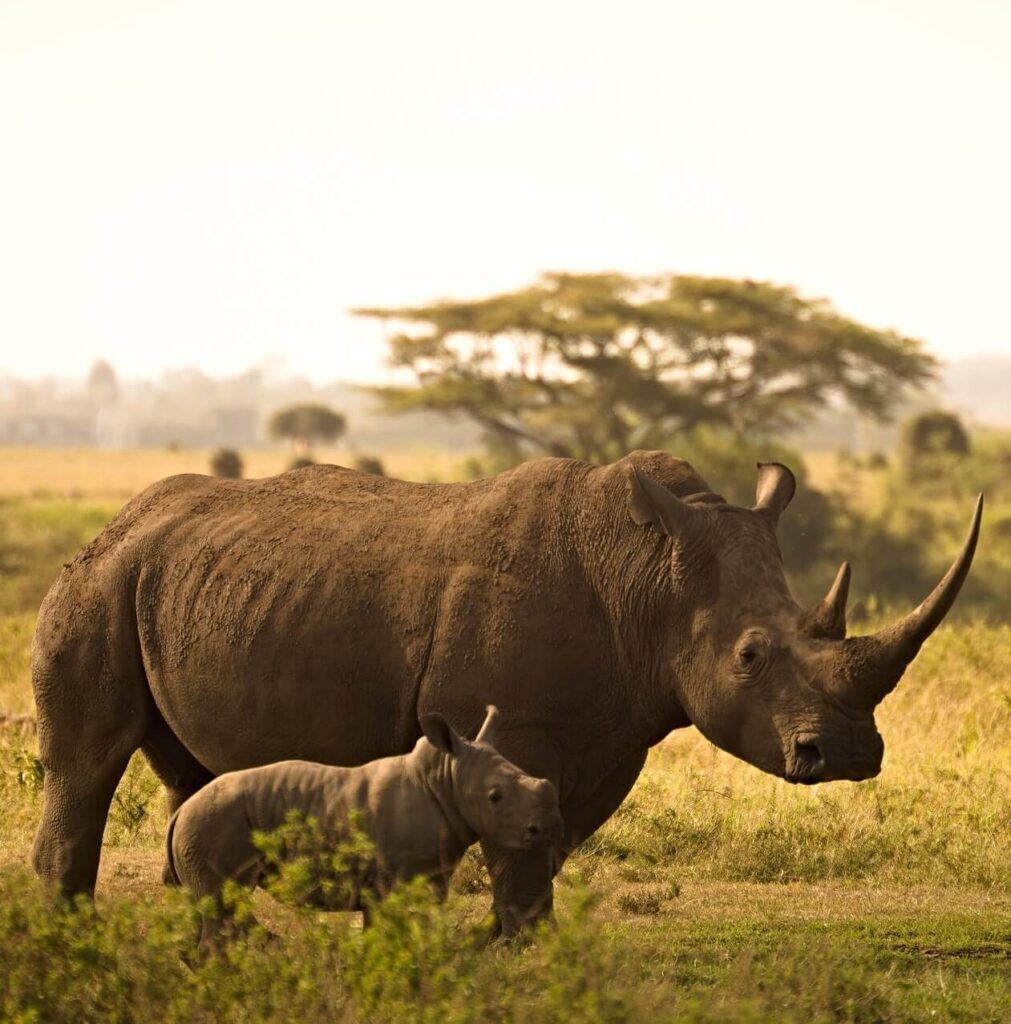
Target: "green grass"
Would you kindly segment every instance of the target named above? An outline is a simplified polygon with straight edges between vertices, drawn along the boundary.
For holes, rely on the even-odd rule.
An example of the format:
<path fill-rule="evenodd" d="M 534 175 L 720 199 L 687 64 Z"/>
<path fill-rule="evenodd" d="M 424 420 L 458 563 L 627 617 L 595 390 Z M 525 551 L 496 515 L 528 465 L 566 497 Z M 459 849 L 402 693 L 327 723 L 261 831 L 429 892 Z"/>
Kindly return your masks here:
<path fill-rule="evenodd" d="M 158 883 L 165 808 L 150 768 L 136 756 L 110 810 L 96 915 L 63 916 L 46 904 L 34 883 L 22 877 L 42 799 L 33 730 L 0 726 L 0 1017 L 14 1021 L 147 1020 L 337 1020 L 836 1021 L 1003 1020 L 1011 994 L 1011 626 L 990 621 L 946 625 L 932 638 L 878 716 L 887 756 L 878 780 L 801 789 L 768 777 L 716 750 L 691 729 L 652 750 L 645 772 L 621 810 L 568 862 L 559 891 L 559 926 L 526 947 L 479 948 L 471 936 L 489 901 L 486 878 L 476 854 L 468 856 L 457 875 L 455 903 L 442 912 L 410 893 L 367 938 L 341 917 L 293 913 L 257 896 L 257 912 L 281 937 L 276 945 L 237 944 L 226 961 L 189 971 L 180 960 L 193 938 L 189 906 Z M 29 650 L 36 606 L 58 571 L 113 513 L 116 505 L 58 499 L 0 499 L 0 712 L 30 712 Z"/>
<path fill-rule="evenodd" d="M 99 532 L 119 508 L 118 504 L 87 502 L 58 499 L 0 497 L 0 615 L 34 612 L 64 563 L 73 558 L 79 550 Z"/>

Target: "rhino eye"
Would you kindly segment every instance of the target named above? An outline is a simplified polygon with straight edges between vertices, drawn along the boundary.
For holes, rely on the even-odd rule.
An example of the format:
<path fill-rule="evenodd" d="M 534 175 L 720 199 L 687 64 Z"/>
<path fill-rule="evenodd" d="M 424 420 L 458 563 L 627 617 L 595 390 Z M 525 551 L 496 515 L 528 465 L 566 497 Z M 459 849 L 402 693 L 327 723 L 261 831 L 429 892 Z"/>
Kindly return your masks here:
<path fill-rule="evenodd" d="M 500 789 L 495 787 L 489 791 L 488 796 L 489 801 L 493 804 L 496 804 L 501 801 L 503 795 Z"/>
<path fill-rule="evenodd" d="M 737 663 L 742 672 L 749 674 L 753 674 L 760 670 L 766 659 L 768 646 L 762 637 L 754 637 L 748 639 L 741 644 L 737 651 Z"/>

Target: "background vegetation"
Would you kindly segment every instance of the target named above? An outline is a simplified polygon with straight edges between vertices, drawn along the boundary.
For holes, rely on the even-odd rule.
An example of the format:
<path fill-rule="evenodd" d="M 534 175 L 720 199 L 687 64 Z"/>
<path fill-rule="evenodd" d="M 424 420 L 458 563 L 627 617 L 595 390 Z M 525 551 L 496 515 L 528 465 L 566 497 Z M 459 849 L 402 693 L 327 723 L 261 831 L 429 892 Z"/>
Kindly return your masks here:
<path fill-rule="evenodd" d="M 830 397 L 873 417 L 884 418 L 909 388 L 921 387 L 933 377 L 936 362 L 916 341 L 889 331 L 878 331 L 841 316 L 826 301 L 803 298 L 792 288 L 767 282 L 681 275 L 634 277 L 611 272 L 594 274 L 548 273 L 531 287 L 474 301 L 445 300 L 419 307 L 359 309 L 359 315 L 381 318 L 404 328 L 389 338 L 392 366 L 409 371 L 415 383 L 374 388 L 392 412 L 428 410 L 456 416 L 480 426 L 494 453 L 512 452 L 514 461 L 533 453 L 609 462 L 636 448 L 667 448 L 703 427 L 720 429 L 735 440 L 748 436 L 767 439 L 804 420 Z"/>

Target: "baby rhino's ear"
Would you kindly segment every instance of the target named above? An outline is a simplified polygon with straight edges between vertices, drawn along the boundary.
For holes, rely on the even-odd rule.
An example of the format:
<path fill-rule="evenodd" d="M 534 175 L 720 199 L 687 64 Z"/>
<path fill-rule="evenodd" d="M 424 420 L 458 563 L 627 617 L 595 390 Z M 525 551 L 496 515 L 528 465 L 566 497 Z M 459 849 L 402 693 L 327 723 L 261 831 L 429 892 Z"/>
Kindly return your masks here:
<path fill-rule="evenodd" d="M 441 714 L 435 713 L 422 715 L 419 720 L 426 739 L 437 749 L 451 756 L 455 756 L 460 752 L 461 739 Z"/>

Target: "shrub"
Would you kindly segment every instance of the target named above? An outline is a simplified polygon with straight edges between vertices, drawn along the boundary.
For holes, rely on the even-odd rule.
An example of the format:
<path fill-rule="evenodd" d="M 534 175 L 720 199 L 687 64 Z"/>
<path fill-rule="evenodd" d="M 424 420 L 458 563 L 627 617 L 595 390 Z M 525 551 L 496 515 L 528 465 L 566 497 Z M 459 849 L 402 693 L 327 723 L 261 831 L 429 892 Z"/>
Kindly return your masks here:
<path fill-rule="evenodd" d="M 650 886 L 640 888 L 621 895 L 618 899 L 618 905 L 621 910 L 631 914 L 647 916 L 656 916 L 663 912 L 664 907 L 668 900 L 678 893 L 676 887 L 663 888 Z"/>
<path fill-rule="evenodd" d="M 211 471 L 214 476 L 225 478 L 238 479 L 242 477 L 243 469 L 243 462 L 238 452 L 232 449 L 222 448 L 212 454 L 210 462 Z"/>
<path fill-rule="evenodd" d="M 970 442 L 968 433 L 957 415 L 939 410 L 919 414 L 908 420 L 903 429 L 903 442 L 908 452 L 914 456 L 940 452 L 955 454 L 967 454 L 970 450 Z"/>
<path fill-rule="evenodd" d="M 128 844 L 135 840 L 147 822 L 161 788 L 160 782 L 143 759 L 135 756 L 131 761 L 114 795 L 109 812 L 107 831 L 107 841 L 116 844 Z"/>
<path fill-rule="evenodd" d="M 378 457 L 367 455 L 360 455 L 354 461 L 353 468 L 360 472 L 380 476 L 386 476 L 382 462 Z"/>
<path fill-rule="evenodd" d="M 900 447 L 900 456 L 904 473 L 908 479 L 913 480 L 943 477 L 954 460 L 968 455 L 970 451 L 970 442 L 968 433 L 957 415 L 939 410 L 933 410 L 913 417 L 903 425 Z"/>
<path fill-rule="evenodd" d="M 284 934 L 267 943 L 261 929 L 235 939 L 216 955 L 199 960 L 193 956 L 198 914 L 184 893 L 172 890 L 153 898 L 104 900 L 99 910 L 84 900 L 72 906 L 52 906 L 36 882 L 22 873 L 0 874 L 0 951 L 4 980 L 0 988 L 0 1019 L 21 1022 L 137 1021 L 188 1022 L 276 1021 L 463 1022 L 526 1020 L 611 1024 L 645 1018 L 653 1008 L 624 979 L 634 963 L 593 918 L 593 899 L 578 889 L 555 927 L 542 926 L 530 943 L 487 948 L 487 929 L 468 925 L 456 902 L 440 906 L 427 884 L 420 880 L 399 888 L 377 909 L 372 927 L 363 931 L 340 919 L 323 921 L 315 914 L 299 914 Z"/>
<path fill-rule="evenodd" d="M 253 833 L 254 844 L 264 857 L 271 880 L 267 889 L 274 897 L 291 906 L 335 907 L 341 909 L 353 904 L 353 898 L 365 884 L 365 870 L 374 846 L 353 814 L 346 835 L 336 837 L 314 818 L 307 818 L 296 810 L 291 810 L 281 827 L 269 833 Z"/>

